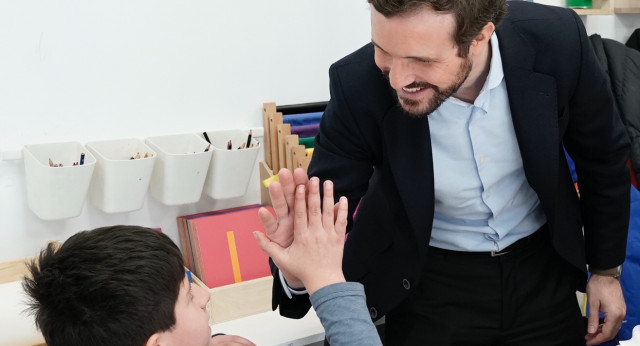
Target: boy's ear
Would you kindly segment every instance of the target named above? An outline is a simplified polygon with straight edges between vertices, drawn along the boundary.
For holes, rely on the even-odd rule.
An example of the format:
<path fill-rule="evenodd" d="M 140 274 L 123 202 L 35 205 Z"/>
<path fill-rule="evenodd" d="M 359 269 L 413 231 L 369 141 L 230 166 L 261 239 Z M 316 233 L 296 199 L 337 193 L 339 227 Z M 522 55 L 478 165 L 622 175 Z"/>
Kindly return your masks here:
<path fill-rule="evenodd" d="M 161 332 L 156 332 L 150 337 L 144 345 L 145 346 L 160 346 L 162 345 L 161 340 Z"/>

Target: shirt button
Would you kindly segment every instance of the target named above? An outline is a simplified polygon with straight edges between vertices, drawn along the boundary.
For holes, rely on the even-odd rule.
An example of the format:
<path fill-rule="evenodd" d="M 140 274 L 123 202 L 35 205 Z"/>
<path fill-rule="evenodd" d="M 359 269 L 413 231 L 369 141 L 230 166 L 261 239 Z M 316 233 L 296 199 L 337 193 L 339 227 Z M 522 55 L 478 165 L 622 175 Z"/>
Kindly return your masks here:
<path fill-rule="evenodd" d="M 485 162 L 485 157 L 483 156 L 481 156 L 479 160 L 480 165 L 481 164 L 484 164 Z"/>
<path fill-rule="evenodd" d="M 372 306 L 369 310 L 370 316 L 373 320 L 374 319 L 376 318 L 378 314 L 377 310 L 373 307 Z"/>
<path fill-rule="evenodd" d="M 404 289 L 409 290 L 411 286 L 409 280 L 405 279 L 402 279 L 404 280 L 402 281 Z"/>

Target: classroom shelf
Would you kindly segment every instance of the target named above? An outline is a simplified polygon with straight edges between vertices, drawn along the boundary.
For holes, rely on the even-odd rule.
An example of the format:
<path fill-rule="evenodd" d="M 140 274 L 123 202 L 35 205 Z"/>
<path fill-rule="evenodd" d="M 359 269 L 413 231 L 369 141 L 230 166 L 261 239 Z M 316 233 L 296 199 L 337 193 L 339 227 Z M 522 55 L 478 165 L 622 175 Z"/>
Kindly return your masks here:
<path fill-rule="evenodd" d="M 640 0 L 615 0 L 614 7 L 614 12 L 617 13 L 633 13 L 640 14 Z"/>
<path fill-rule="evenodd" d="M 600 15 L 623 14 L 640 14 L 640 0 L 593 0 L 593 8 L 589 9 L 574 9 L 578 15 Z"/>

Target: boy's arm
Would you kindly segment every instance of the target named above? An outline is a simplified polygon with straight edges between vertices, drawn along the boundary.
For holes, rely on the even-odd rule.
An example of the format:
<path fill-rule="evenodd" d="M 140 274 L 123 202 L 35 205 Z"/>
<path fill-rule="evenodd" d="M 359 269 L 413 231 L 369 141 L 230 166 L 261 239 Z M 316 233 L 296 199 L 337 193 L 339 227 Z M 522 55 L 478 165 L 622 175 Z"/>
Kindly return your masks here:
<path fill-rule="evenodd" d="M 348 205 L 346 198 L 342 197 L 334 206 L 333 183 L 328 180 L 324 182 L 324 196 L 321 203 L 319 178 L 313 177 L 308 183 L 296 186 L 294 194 L 293 241 L 286 249 L 259 232 L 253 232 L 260 246 L 272 259 L 276 265 L 299 279 L 307 290 L 330 343 L 336 345 L 381 345 L 377 332 L 370 318 L 362 285 L 358 283 L 347 283 L 342 270 L 342 261 L 347 221 Z"/>

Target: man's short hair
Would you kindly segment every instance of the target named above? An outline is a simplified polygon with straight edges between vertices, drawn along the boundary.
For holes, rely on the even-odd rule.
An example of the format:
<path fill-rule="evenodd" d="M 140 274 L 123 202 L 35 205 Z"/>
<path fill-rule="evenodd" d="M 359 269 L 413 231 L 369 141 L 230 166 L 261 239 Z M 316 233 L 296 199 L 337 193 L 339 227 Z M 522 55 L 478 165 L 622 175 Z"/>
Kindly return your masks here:
<path fill-rule="evenodd" d="M 158 231 L 146 227 L 118 225 L 80 232 L 72 236 L 59 247 L 51 244 L 41 251 L 38 257 L 27 264 L 30 272 L 23 282 L 23 286 L 30 298 L 30 310 L 35 316 L 36 323 L 49 346 L 68 345 L 143 345 L 154 333 L 170 329 L 176 323 L 174 312 L 181 283 L 185 276 L 181 252 L 170 238 Z"/>
<path fill-rule="evenodd" d="M 473 40 L 487 23 L 492 22 L 497 27 L 504 17 L 507 11 L 507 5 L 506 0 L 367 0 L 375 9 L 375 10 L 386 17 L 400 16 L 408 14 L 427 6 L 437 12 L 450 13 L 454 15 L 456 20 L 456 26 L 453 38 L 458 48 L 458 56 L 466 58 L 468 54 L 470 45 Z"/>

